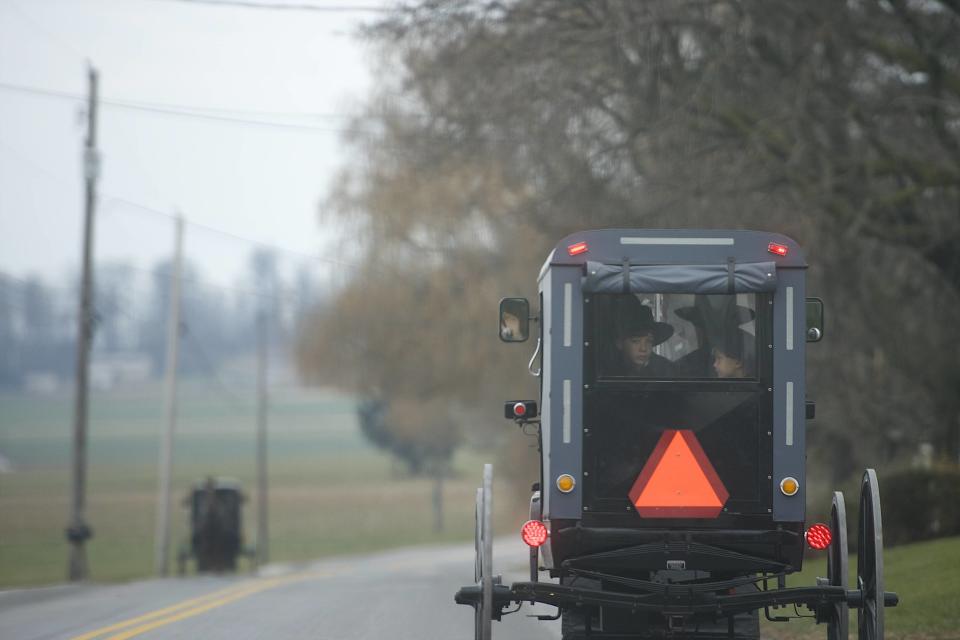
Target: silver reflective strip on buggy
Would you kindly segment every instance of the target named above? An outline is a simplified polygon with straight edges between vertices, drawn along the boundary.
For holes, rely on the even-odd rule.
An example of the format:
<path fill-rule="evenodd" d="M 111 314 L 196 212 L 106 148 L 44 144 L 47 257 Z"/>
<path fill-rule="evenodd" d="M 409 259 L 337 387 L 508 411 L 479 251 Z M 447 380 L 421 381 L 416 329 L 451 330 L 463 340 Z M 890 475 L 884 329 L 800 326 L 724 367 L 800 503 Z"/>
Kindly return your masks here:
<path fill-rule="evenodd" d="M 787 381 L 786 386 L 786 446 L 793 446 L 794 424 L 794 383 Z"/>
<path fill-rule="evenodd" d="M 691 238 L 669 237 L 621 237 L 619 242 L 623 245 L 734 245 L 734 238 Z"/>
<path fill-rule="evenodd" d="M 786 289 L 786 349 L 791 352 L 794 348 L 794 288 L 788 286 Z"/>
<path fill-rule="evenodd" d="M 572 343 L 572 283 L 564 283 L 563 338 L 563 347 L 570 347 Z"/>
<path fill-rule="evenodd" d="M 568 445 L 571 441 L 571 386 L 572 384 L 570 379 L 563 380 L 563 391 L 562 406 L 563 414 L 562 423 L 563 443 Z"/>

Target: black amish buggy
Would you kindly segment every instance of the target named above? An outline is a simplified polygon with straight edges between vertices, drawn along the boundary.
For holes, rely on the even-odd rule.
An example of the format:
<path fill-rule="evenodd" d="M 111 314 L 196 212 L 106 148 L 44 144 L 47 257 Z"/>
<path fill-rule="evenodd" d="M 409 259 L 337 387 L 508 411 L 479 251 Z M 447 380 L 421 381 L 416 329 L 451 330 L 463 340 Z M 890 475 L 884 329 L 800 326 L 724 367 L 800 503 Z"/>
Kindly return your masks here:
<path fill-rule="evenodd" d="M 815 412 L 805 393 L 805 346 L 823 337 L 823 303 L 805 296 L 805 254 L 793 240 L 778 234 L 751 231 L 610 229 L 576 233 L 559 242 L 539 272 L 539 315 L 532 318 L 525 298 L 501 300 L 500 336 L 509 343 L 527 339 L 531 320 L 539 323 L 539 338 L 528 368 L 541 380 L 541 401 L 507 401 L 504 415 L 537 432 L 541 455 L 540 482 L 533 487 L 529 520 L 520 533 L 530 548 L 530 581 L 505 585 L 492 568 L 492 466 L 485 466 L 482 487 L 477 491 L 475 584 L 459 589 L 455 601 L 475 608 L 475 638 L 489 640 L 492 623 L 525 601 L 555 605 L 562 625 L 563 638 L 758 638 L 760 613 L 777 622 L 804 615 L 826 625 L 828 639 L 847 639 L 850 607 L 858 610 L 859 638 L 883 638 L 884 607 L 897 605 L 897 594 L 884 591 L 880 502 L 876 474 L 869 468 L 862 477 L 857 535 L 857 583 L 848 585 L 848 538 L 844 494 L 834 492 L 829 523 L 806 525 L 805 423 Z M 806 547 L 826 551 L 825 576 L 809 586 L 786 588 L 786 576 L 801 569 Z M 541 571 L 557 581 L 539 581 Z"/>
<path fill-rule="evenodd" d="M 190 538 L 188 544 L 182 546 L 178 554 L 178 570 L 181 575 L 185 573 L 187 561 L 192 557 L 195 562 L 197 572 L 231 572 L 236 570 L 238 555 L 252 555 L 243 547 L 242 522 L 242 505 L 245 499 L 240 482 L 234 479 L 209 477 L 194 483 L 184 500 L 184 504 L 189 510 Z"/>

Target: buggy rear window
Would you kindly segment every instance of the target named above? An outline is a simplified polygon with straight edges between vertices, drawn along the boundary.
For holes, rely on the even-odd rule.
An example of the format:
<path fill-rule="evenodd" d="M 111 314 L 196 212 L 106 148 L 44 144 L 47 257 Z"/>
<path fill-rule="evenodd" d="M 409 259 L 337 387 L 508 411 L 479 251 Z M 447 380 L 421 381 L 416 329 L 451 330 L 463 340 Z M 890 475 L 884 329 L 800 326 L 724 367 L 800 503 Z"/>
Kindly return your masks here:
<path fill-rule="evenodd" d="M 628 294 L 594 294 L 592 303 L 594 336 L 596 342 L 597 372 L 601 378 L 706 379 L 755 379 L 757 375 L 757 294 L 632 293 Z"/>

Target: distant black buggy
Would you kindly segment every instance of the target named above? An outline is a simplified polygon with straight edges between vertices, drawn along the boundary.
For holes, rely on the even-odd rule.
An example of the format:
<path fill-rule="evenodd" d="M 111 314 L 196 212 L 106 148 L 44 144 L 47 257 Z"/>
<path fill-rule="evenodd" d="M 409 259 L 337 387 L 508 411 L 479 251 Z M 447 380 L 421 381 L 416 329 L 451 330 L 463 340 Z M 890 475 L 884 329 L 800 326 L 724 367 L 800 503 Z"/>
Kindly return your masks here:
<path fill-rule="evenodd" d="M 805 297 L 805 258 L 799 246 L 787 237 L 763 232 L 702 230 L 598 230 L 574 234 L 557 244 L 539 274 L 540 316 L 532 319 L 526 299 L 508 298 L 501 302 L 500 337 L 509 342 L 526 340 L 531 320 L 539 321 L 539 340 L 529 368 L 541 381 L 541 401 L 507 402 L 505 416 L 537 432 L 541 453 L 540 480 L 531 496 L 530 519 L 520 532 L 531 552 L 530 581 L 504 585 L 492 568 L 492 467 L 487 464 L 477 496 L 475 584 L 459 589 L 455 601 L 475 608 L 475 639 L 490 639 L 492 622 L 527 601 L 555 606 L 564 638 L 759 638 L 759 613 L 776 622 L 807 615 L 826 625 L 828 639 L 847 639 L 850 607 L 857 609 L 860 639 L 883 638 L 884 607 L 897 605 L 897 594 L 884 591 L 880 500 L 875 472 L 869 468 L 862 477 L 857 535 L 857 583 L 848 585 L 847 523 L 843 493 L 834 492 L 829 523 L 805 527 L 805 422 L 815 411 L 805 395 L 805 345 L 823 337 L 823 303 Z M 786 576 L 801 569 L 806 545 L 826 552 L 826 575 L 811 586 L 786 588 Z M 560 581 L 539 582 L 540 570 Z"/>
<path fill-rule="evenodd" d="M 243 545 L 242 524 L 242 505 L 245 499 L 239 480 L 211 477 L 194 483 L 183 504 L 189 509 L 190 542 L 182 546 L 178 554 L 178 570 L 181 576 L 185 573 L 188 560 L 193 557 L 197 572 L 231 572 L 236 570 L 239 555 L 253 556 Z"/>

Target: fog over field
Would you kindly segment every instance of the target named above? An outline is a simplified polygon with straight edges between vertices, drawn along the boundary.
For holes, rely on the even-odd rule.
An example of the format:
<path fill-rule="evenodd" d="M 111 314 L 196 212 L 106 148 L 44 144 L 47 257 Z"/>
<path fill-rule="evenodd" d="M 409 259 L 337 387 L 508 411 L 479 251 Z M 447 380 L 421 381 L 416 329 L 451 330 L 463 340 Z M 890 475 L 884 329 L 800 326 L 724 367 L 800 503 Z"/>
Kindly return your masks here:
<path fill-rule="evenodd" d="M 470 539 L 475 475 L 482 459 L 475 454 L 461 456 L 445 489 L 446 507 L 443 533 L 433 531 L 432 481 L 408 476 L 384 454 L 373 449 L 357 428 L 354 398 L 337 393 L 280 388 L 271 402 L 270 435 L 270 553 L 274 562 L 304 561 L 333 553 L 339 554 L 408 544 Z M 17 585 L 58 583 L 63 578 L 67 555 L 62 532 L 68 513 L 70 395 L 58 394 L 44 396 L 2 393 L 0 397 L 0 445 L 9 463 L 0 480 L 0 588 Z M 89 545 L 93 579 L 105 581 L 146 576 L 152 572 L 157 459 L 162 418 L 160 385 L 146 384 L 138 388 L 96 392 L 92 398 L 90 446 L 89 521 L 95 533 Z M 244 510 L 246 542 L 254 544 L 256 515 L 255 423 L 252 407 L 243 396 L 227 397 L 211 379 L 188 379 L 182 387 L 173 480 L 175 502 L 173 532 L 175 548 L 187 542 L 186 510 L 179 503 L 194 483 L 210 475 L 233 477 L 241 481 L 249 498 Z M 504 518 L 512 517 L 505 502 Z"/>

